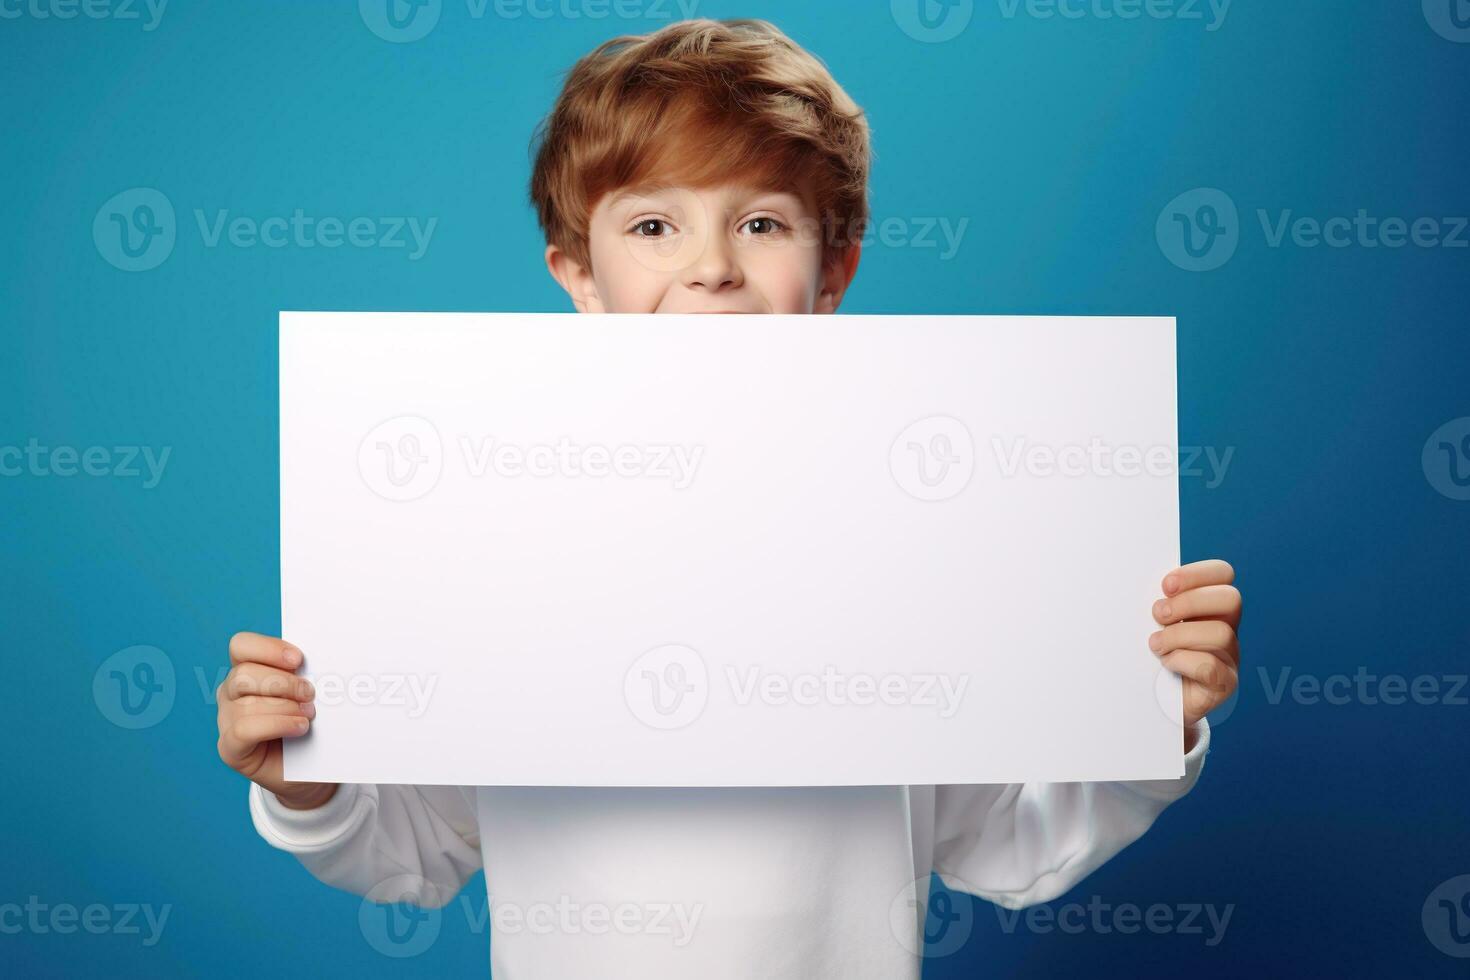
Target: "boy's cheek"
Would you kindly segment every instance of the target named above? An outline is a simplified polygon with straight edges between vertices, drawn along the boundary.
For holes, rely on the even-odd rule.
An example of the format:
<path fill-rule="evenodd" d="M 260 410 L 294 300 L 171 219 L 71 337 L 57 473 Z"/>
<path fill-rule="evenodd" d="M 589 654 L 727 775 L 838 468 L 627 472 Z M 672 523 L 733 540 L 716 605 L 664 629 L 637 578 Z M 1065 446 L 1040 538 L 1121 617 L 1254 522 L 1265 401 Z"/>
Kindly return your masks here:
<path fill-rule="evenodd" d="M 738 256 L 742 280 L 741 293 L 754 294 L 753 306 L 773 313 L 808 314 L 813 312 L 821 281 L 821 250 L 783 242 L 779 245 L 754 244 L 741 246 Z M 597 294 L 605 313 L 644 313 L 673 312 L 706 304 L 684 301 L 691 298 L 680 295 L 682 279 L 678 271 L 651 269 L 620 243 L 594 243 L 592 258 Z"/>
<path fill-rule="evenodd" d="M 658 282 L 646 271 L 635 268 L 624 270 L 610 270 L 610 274 L 600 279 L 598 291 L 605 313 L 659 313 L 660 300 L 667 293 L 668 283 Z"/>
<path fill-rule="evenodd" d="M 619 248 L 594 250 L 592 256 L 594 285 L 604 313 L 656 313 L 660 299 L 667 291 L 672 280 L 668 273 L 656 273 L 646 268 Z"/>
<path fill-rule="evenodd" d="M 813 312 L 816 298 L 821 288 L 820 261 L 819 254 L 810 254 L 804 249 L 780 248 L 765 246 L 768 251 L 753 256 L 746 273 L 746 286 L 759 293 L 774 313 L 797 314 L 809 314 Z"/>

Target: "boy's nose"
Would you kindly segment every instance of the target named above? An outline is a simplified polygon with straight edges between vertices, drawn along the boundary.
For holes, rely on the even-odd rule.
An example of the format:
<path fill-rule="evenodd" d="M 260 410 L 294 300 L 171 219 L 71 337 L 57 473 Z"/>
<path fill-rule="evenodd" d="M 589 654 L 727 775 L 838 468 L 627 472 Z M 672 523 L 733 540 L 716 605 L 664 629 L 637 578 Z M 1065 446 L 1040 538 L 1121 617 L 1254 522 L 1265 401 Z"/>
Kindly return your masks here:
<path fill-rule="evenodd" d="M 714 292 L 740 286 L 743 280 L 732 244 L 719 235 L 710 235 L 700 256 L 684 271 L 683 282 L 687 288 Z"/>

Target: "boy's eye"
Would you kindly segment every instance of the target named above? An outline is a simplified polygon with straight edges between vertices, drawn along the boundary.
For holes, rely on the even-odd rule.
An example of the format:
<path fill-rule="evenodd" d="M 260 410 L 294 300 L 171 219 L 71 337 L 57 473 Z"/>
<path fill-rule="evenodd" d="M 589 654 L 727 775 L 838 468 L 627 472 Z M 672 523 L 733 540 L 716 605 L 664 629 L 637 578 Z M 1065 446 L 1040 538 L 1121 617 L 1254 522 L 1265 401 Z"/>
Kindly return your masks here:
<path fill-rule="evenodd" d="M 784 226 L 774 218 L 764 216 L 750 219 L 744 226 L 753 234 L 762 236 L 773 234 L 781 230 Z"/>
<path fill-rule="evenodd" d="M 644 219 L 636 224 L 631 230 L 632 234 L 642 237 L 662 237 L 669 229 L 669 224 L 661 219 Z"/>

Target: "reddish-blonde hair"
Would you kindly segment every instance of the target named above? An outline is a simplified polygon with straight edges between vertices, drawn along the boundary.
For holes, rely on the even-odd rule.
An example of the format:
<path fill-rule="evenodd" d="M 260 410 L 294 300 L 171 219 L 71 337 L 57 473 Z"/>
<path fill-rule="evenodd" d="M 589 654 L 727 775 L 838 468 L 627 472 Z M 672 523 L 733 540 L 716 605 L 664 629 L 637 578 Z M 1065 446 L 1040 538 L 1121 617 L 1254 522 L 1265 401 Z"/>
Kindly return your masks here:
<path fill-rule="evenodd" d="M 607 192 L 653 184 L 707 187 L 729 182 L 810 193 L 820 218 L 827 259 L 841 254 L 859 240 L 867 220 L 867 184 L 870 161 L 869 131 L 863 112 L 837 83 L 823 63 L 764 20 L 682 20 L 649 35 L 615 37 L 579 60 L 571 70 L 551 113 L 537 129 L 530 195 L 546 239 L 589 268 L 588 225 L 593 208 Z"/>

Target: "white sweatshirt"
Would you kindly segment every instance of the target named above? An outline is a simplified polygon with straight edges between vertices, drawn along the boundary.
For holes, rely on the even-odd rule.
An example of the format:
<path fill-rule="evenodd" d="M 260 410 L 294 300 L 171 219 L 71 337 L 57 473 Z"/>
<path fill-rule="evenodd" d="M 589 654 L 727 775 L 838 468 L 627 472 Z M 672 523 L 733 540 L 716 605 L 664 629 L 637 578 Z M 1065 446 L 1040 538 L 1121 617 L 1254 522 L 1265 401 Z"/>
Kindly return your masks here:
<path fill-rule="evenodd" d="M 918 980 L 921 921 L 931 868 L 950 886 L 1013 909 L 1057 898 L 1146 831 L 1164 808 L 1194 787 L 1208 750 L 1209 728 L 1204 722 L 1182 779 L 1149 782 L 757 789 L 493 788 L 344 784 L 327 804 L 313 811 L 294 811 L 252 784 L 249 803 L 256 828 L 269 844 L 294 854 L 321 881 L 354 893 L 436 909 L 449 904 L 478 868 L 486 869 L 492 971 L 497 980 L 594 977 L 807 980 L 830 977 Z M 488 909 L 462 902 L 482 924 Z"/>

